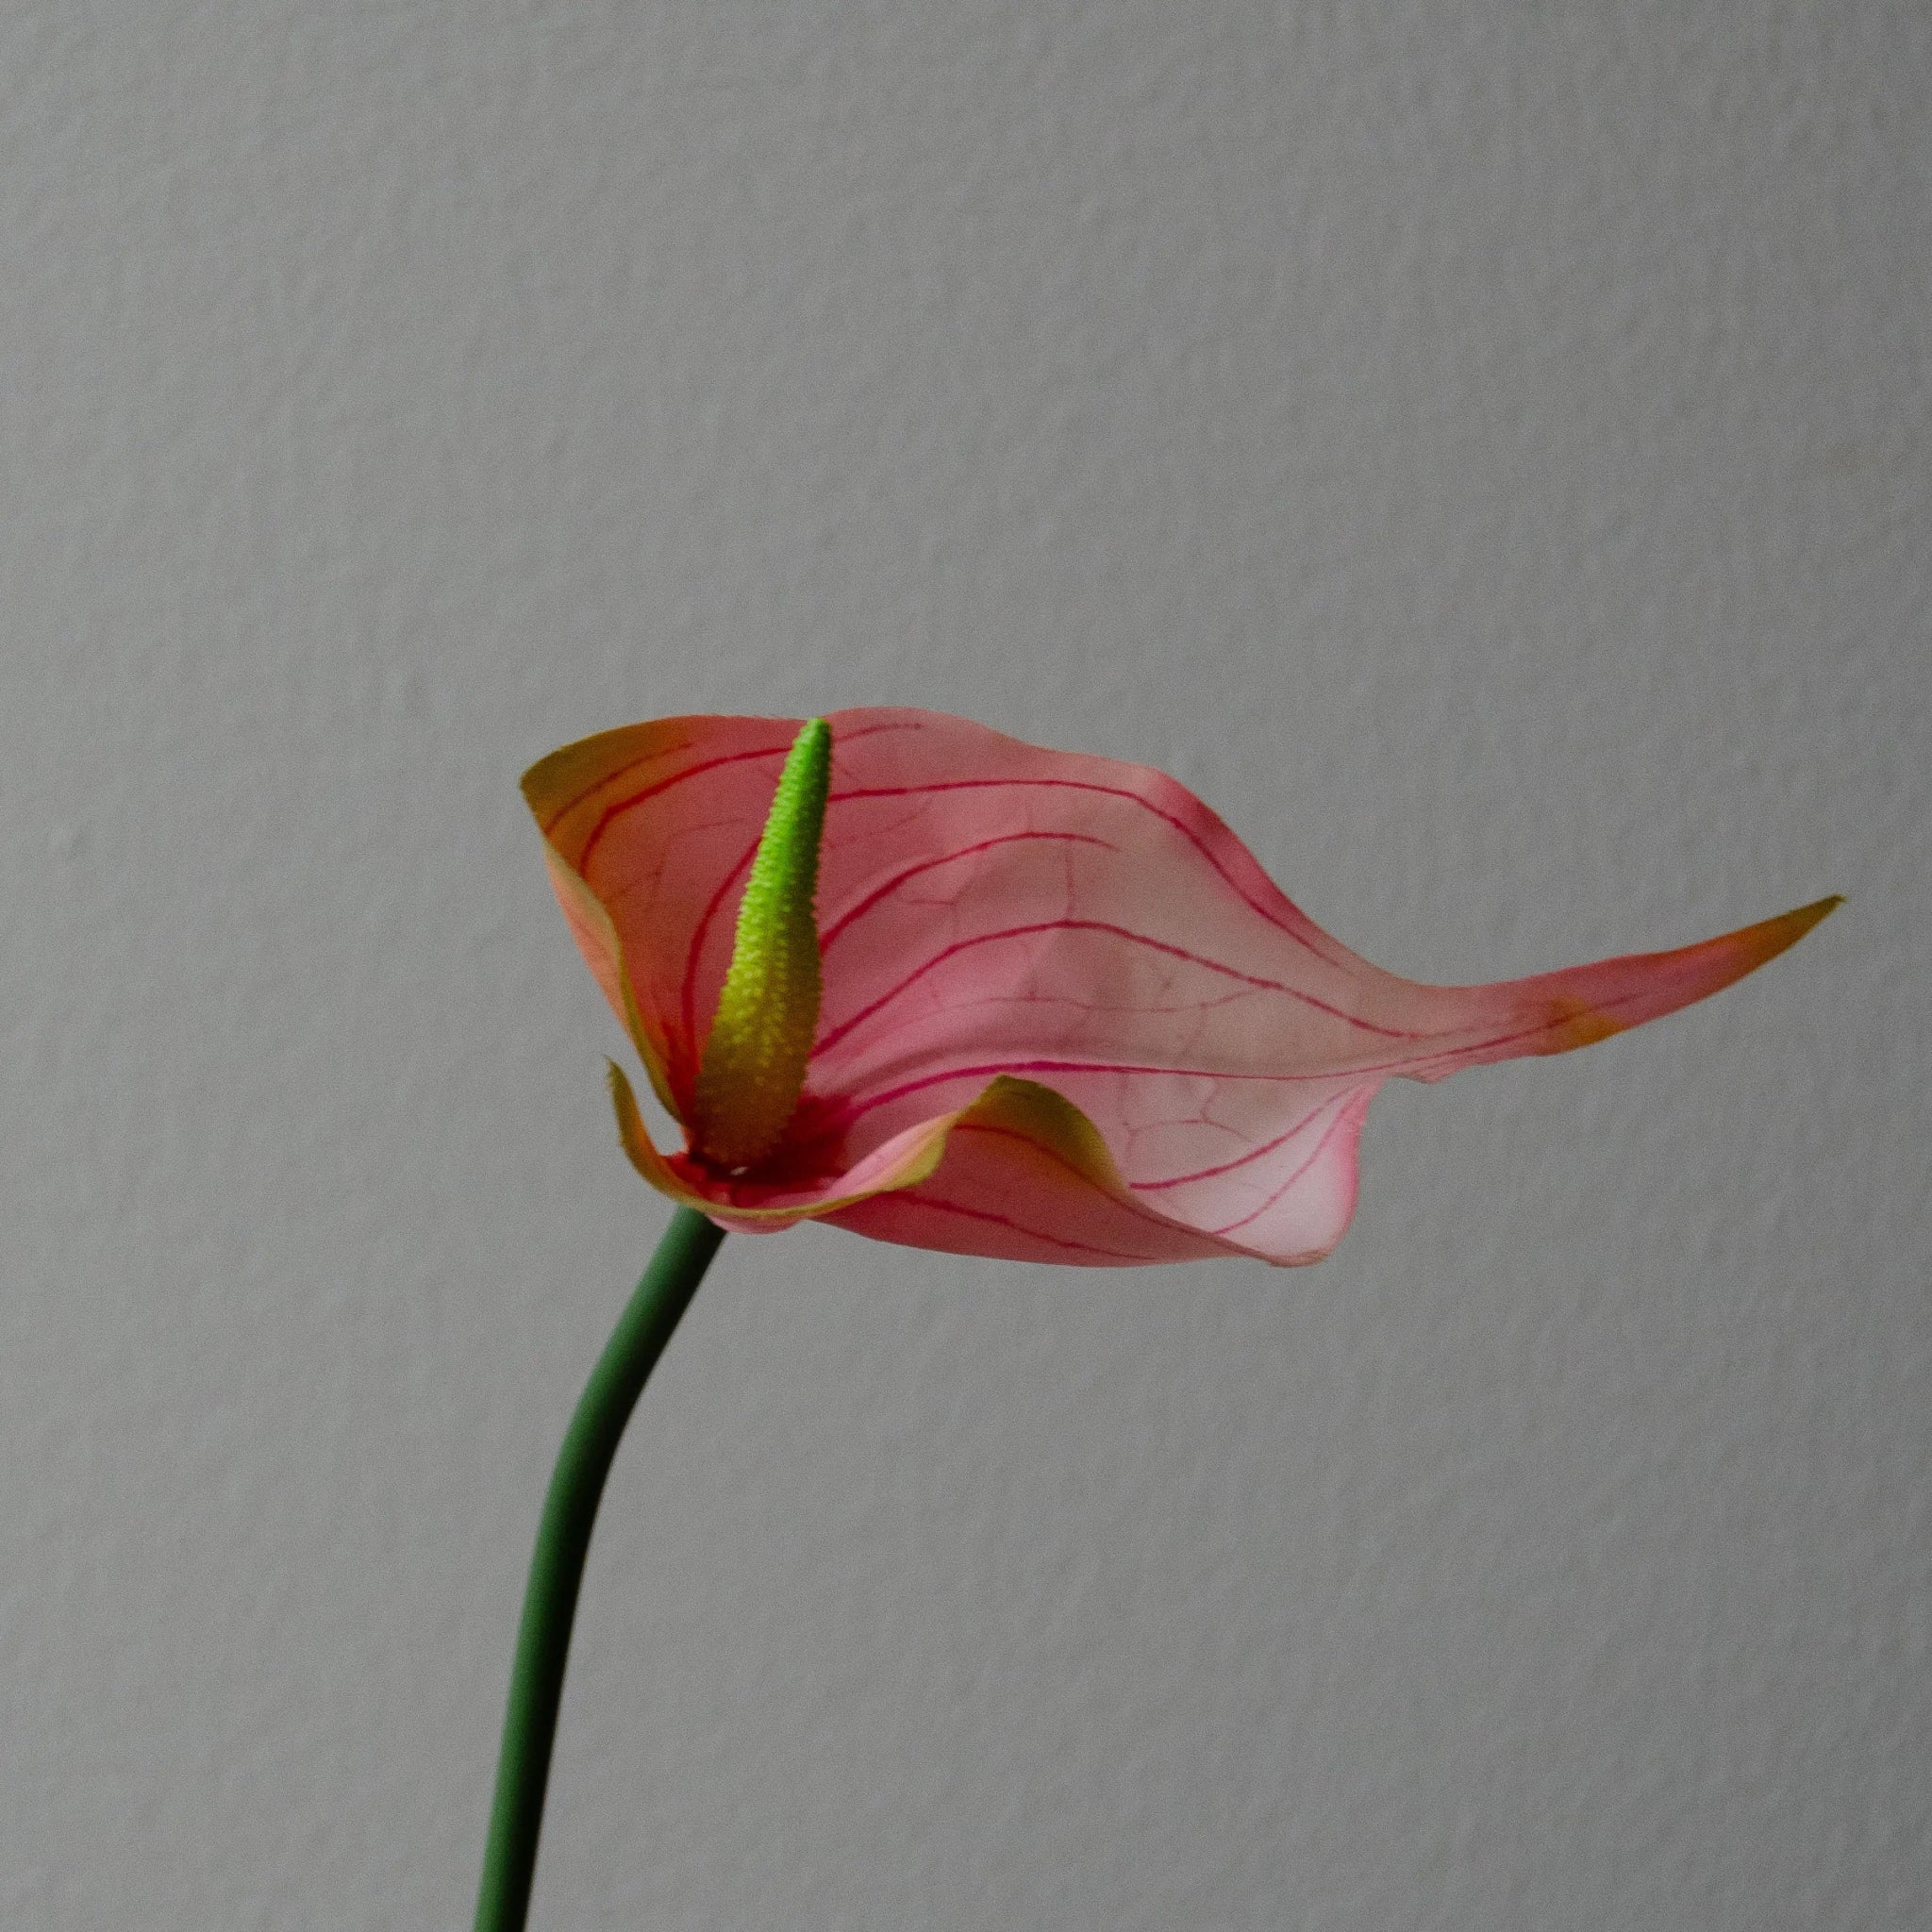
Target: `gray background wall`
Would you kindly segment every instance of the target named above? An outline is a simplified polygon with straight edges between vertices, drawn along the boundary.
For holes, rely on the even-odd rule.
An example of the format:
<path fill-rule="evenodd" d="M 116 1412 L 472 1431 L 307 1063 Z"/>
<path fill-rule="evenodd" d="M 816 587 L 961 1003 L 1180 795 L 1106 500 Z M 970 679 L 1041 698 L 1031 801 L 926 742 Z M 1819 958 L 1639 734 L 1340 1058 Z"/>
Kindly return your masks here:
<path fill-rule="evenodd" d="M 599 1067 L 618 1039 L 550 903 L 514 779 L 561 740 L 648 714 L 910 701 L 1171 769 L 1214 803 L 1312 914 L 1381 964 L 1458 981 L 1690 940 L 1838 889 L 1851 904 L 1797 952 L 1711 1004 L 1583 1055 L 1386 1093 L 1371 1121 L 1357 1224 L 1330 1264 L 1086 1274 L 930 1257 L 822 1230 L 728 1244 L 625 1442 L 592 1558 L 534 1920 L 541 1927 L 1914 1927 L 1932 1918 L 1932 1320 L 1926 1288 L 1932 19 L 1920 5 L 1073 5 L 307 7 L 152 0 L 138 9 L 9 7 L 0 22 L 0 1917 L 15 1927 L 454 1927 L 467 1923 L 512 1626 L 537 1499 L 575 1388 L 666 1214 L 616 1156 Z"/>

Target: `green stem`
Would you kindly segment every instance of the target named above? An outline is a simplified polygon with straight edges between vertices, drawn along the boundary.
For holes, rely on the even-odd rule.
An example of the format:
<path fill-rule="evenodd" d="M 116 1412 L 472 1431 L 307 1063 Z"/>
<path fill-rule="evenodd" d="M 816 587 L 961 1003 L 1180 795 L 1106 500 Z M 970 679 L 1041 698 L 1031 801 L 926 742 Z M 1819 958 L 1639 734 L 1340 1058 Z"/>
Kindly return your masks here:
<path fill-rule="evenodd" d="M 475 1921 L 475 1932 L 524 1932 L 574 1614 L 599 1498 L 625 1424 L 649 1374 L 693 1296 L 724 1231 L 694 1209 L 680 1207 L 591 1375 L 572 1420 L 546 1493 L 519 1628 Z"/>

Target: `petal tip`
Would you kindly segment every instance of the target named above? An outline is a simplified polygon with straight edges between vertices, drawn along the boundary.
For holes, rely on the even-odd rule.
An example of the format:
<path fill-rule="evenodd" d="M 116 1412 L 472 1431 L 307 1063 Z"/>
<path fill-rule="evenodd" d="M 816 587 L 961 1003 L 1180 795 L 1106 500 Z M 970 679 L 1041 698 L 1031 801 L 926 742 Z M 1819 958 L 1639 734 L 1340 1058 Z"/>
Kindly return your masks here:
<path fill-rule="evenodd" d="M 1611 968 L 1634 969 L 1634 982 L 1580 993 L 1557 992 L 1549 999 L 1546 1034 L 1535 1051 L 1554 1054 L 1591 1044 L 1703 998 L 1743 978 L 1796 943 L 1844 901 L 1841 894 L 1832 894 L 1741 929 L 1673 953 L 1606 963 Z M 1601 991 L 1613 991 L 1622 997 L 1600 1005 Z M 1654 985 L 1646 989 L 1642 980 L 1654 974 Z M 1586 975 L 1602 969 L 1583 969 Z"/>
<path fill-rule="evenodd" d="M 1844 902 L 1842 894 L 1830 894 L 1729 935 L 1736 966 L 1729 978 L 1740 978 L 1790 949 Z"/>
<path fill-rule="evenodd" d="M 1842 893 L 1832 893 L 1765 922 L 1755 930 L 1765 935 L 1762 959 L 1767 959 L 1787 949 L 1821 923 L 1846 901 Z"/>

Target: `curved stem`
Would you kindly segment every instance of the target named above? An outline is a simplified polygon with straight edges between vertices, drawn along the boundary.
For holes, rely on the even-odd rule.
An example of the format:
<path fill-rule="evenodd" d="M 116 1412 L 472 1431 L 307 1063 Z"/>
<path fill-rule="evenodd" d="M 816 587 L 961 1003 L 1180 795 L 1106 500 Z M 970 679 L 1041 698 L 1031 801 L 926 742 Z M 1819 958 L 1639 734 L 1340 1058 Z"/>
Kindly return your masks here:
<path fill-rule="evenodd" d="M 608 1472 L 635 1403 L 724 1237 L 724 1230 L 693 1209 L 680 1207 L 607 1344 L 577 1404 L 546 1493 L 519 1628 L 476 1914 L 475 1932 L 521 1932 L 525 1923 L 573 1620 L 595 1514 Z"/>

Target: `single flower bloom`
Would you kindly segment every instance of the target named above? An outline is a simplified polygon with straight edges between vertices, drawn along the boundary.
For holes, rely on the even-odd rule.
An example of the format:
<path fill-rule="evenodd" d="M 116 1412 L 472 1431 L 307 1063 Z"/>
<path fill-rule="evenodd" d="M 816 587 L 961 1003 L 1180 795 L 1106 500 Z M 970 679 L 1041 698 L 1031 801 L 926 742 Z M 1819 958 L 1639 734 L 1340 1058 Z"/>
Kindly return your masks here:
<path fill-rule="evenodd" d="M 1061 1263 L 1132 1265 L 1235 1254 L 1293 1266 L 1330 1253 L 1353 1215 L 1360 1129 L 1371 1098 L 1392 1074 L 1432 1082 L 1464 1066 L 1581 1047 L 1707 996 L 1789 947 L 1839 903 L 1832 897 L 1704 943 L 1474 988 L 1424 986 L 1370 966 L 1301 914 L 1219 818 L 1173 778 L 1127 762 L 1037 748 L 967 721 L 918 709 L 858 708 L 814 723 L 719 715 L 673 718 L 607 732 L 552 753 L 524 777 L 557 892 L 576 941 L 688 1143 L 672 1154 L 654 1145 L 622 1071 L 609 1069 L 623 1145 L 645 1180 L 730 1229 L 771 1232 L 811 1218 L 913 1247 Z"/>

